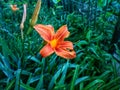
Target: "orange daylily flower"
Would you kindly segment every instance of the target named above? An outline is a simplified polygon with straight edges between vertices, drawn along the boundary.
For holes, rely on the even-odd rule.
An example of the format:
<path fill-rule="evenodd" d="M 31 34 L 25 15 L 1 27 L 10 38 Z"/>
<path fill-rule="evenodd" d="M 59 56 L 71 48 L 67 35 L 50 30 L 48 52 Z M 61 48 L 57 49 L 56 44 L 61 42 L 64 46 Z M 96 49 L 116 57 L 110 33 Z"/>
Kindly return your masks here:
<path fill-rule="evenodd" d="M 64 41 L 64 39 L 68 37 L 70 33 L 67 28 L 67 25 L 65 25 L 60 28 L 59 29 L 55 34 L 54 29 L 51 25 L 46 25 L 38 24 L 34 26 L 35 29 L 40 35 L 47 43 L 40 51 L 40 54 L 44 57 L 46 57 L 50 55 L 55 52 L 58 56 L 68 59 L 72 59 L 76 57 L 76 54 L 73 48 L 73 46 L 72 42 L 68 41 Z"/>
<path fill-rule="evenodd" d="M 12 11 L 16 11 L 20 9 L 16 6 L 18 5 L 10 5 L 10 6 L 12 10 Z"/>

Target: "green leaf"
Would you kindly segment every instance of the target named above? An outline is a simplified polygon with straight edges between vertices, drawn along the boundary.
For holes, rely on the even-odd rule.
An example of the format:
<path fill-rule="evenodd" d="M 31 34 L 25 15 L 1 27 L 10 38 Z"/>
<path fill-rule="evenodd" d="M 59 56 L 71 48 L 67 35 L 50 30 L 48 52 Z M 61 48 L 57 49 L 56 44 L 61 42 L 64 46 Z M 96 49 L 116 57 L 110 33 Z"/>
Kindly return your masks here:
<path fill-rule="evenodd" d="M 98 41 L 102 40 L 104 36 L 103 37 L 103 33 L 101 33 L 101 34 L 94 38 L 94 40 L 100 42 Z"/>
<path fill-rule="evenodd" d="M 89 42 L 91 40 L 92 32 L 92 30 L 89 30 L 86 35 L 86 38 Z"/>
<path fill-rule="evenodd" d="M 7 60 L 9 60 L 9 56 L 16 62 L 17 62 L 17 58 L 15 56 L 9 48 L 5 40 L 4 39 L 0 39 L 0 43 L 2 44 L 2 52 L 6 59 Z M 9 65 L 6 63 L 8 67 L 11 66 Z"/>
<path fill-rule="evenodd" d="M 13 71 L 12 69 L 11 71 L 10 65 L 7 60 L 6 60 L 4 56 L 1 55 L 1 53 L 0 53 L 0 57 L 3 62 L 4 63 L 0 62 L 0 68 L 8 78 L 9 79 L 11 79 L 13 77 L 13 73 L 12 75 Z M 8 65 L 8 66 L 7 67 L 7 65 Z"/>
<path fill-rule="evenodd" d="M 54 9 L 52 7 L 52 11 L 53 15 L 56 15 L 56 13 Z"/>
<path fill-rule="evenodd" d="M 104 82 L 104 81 L 100 79 L 97 79 L 93 81 L 87 85 L 84 89 L 84 90 L 88 90 L 97 84 L 105 83 Z M 97 87 L 97 86 L 96 85 L 96 87 Z"/>
<path fill-rule="evenodd" d="M 83 76 L 85 77 L 78 78 L 75 83 L 75 85 L 76 85 L 90 78 L 88 77 L 90 76 Z"/>
<path fill-rule="evenodd" d="M 56 5 L 58 3 L 62 0 L 52 0 Z"/>
<path fill-rule="evenodd" d="M 98 58 L 99 56 L 99 55 L 97 51 L 97 46 L 92 45 L 95 47 L 89 47 L 89 50 L 94 53 Z"/>
<path fill-rule="evenodd" d="M 41 64 L 41 63 L 36 57 L 32 56 L 28 56 L 27 58 L 39 64 Z"/>
<path fill-rule="evenodd" d="M 40 77 L 40 79 L 36 87 L 36 90 L 39 90 L 43 88 L 44 87 L 43 80 L 43 73 Z"/>
<path fill-rule="evenodd" d="M 106 89 L 104 90 L 110 90 L 113 86 L 117 86 L 115 85 L 114 84 L 120 81 L 120 77 L 118 77 L 112 80 L 106 84 L 100 87 L 100 90 Z"/>
<path fill-rule="evenodd" d="M 38 76 L 32 77 L 30 79 L 29 84 L 33 83 L 39 80 L 41 76 L 39 74 Z"/>
<path fill-rule="evenodd" d="M 12 79 L 11 82 L 7 83 L 9 84 L 7 85 L 5 90 L 11 90 L 13 88 L 15 81 L 15 79 Z"/>
<path fill-rule="evenodd" d="M 30 81 L 32 77 L 32 73 L 31 73 L 28 78 L 26 85 L 29 85 L 31 82 Z"/>
<path fill-rule="evenodd" d="M 79 90 L 83 90 L 84 86 L 84 83 L 82 81 L 79 86 Z"/>
<path fill-rule="evenodd" d="M 74 90 L 75 82 L 78 76 L 79 66 L 80 65 L 76 66 L 73 78 L 72 79 L 70 90 Z"/>
<path fill-rule="evenodd" d="M 69 67 L 69 59 L 66 64 L 65 63 L 62 69 L 62 75 L 60 80 L 58 84 L 61 85 L 63 85 L 65 81 L 65 79 L 68 67 Z"/>
<path fill-rule="evenodd" d="M 85 40 L 81 40 L 75 44 L 80 48 L 82 48 L 83 45 L 88 45 L 88 42 Z"/>
<path fill-rule="evenodd" d="M 21 82 L 20 85 L 20 86 L 26 90 L 36 90 L 36 89 L 29 86 Z"/>
<path fill-rule="evenodd" d="M 64 84 L 62 85 L 56 85 L 54 88 L 54 90 L 66 90 L 66 85 Z"/>
<path fill-rule="evenodd" d="M 30 75 L 32 73 L 25 70 L 22 70 L 21 73 L 23 75 Z"/>
<path fill-rule="evenodd" d="M 119 90 L 120 89 L 120 85 L 114 85 L 116 86 L 109 88 L 112 90 Z"/>
<path fill-rule="evenodd" d="M 52 55 L 52 56 L 49 63 L 49 70 L 51 71 L 54 67 L 56 64 L 57 56 L 56 55 Z"/>
<path fill-rule="evenodd" d="M 98 77 L 100 79 L 104 79 L 102 78 L 106 79 L 108 76 L 109 75 L 111 74 L 111 71 L 104 71 L 106 72 L 102 73 L 103 74 Z"/>
<path fill-rule="evenodd" d="M 61 73 L 61 69 L 59 69 L 52 78 L 48 87 L 49 90 L 51 90 L 53 87 L 57 79 L 60 75 Z"/>
<path fill-rule="evenodd" d="M 111 2 L 111 0 L 98 0 L 98 5 L 101 10 L 102 10 L 102 8 Z"/>
<path fill-rule="evenodd" d="M 15 86 L 15 90 L 19 90 L 20 88 L 20 79 L 21 69 L 18 69 L 15 73 L 16 79 Z"/>

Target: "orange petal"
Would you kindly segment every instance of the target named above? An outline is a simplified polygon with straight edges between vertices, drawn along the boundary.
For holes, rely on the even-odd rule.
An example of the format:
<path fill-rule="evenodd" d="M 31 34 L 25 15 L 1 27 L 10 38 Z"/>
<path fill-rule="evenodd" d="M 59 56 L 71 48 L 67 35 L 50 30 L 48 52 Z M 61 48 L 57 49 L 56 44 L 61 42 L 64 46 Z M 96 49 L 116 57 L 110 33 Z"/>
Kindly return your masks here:
<path fill-rule="evenodd" d="M 45 25 L 52 30 L 54 33 L 54 29 L 53 26 L 49 25 Z"/>
<path fill-rule="evenodd" d="M 68 30 L 67 25 L 65 25 L 60 28 L 59 29 L 56 33 L 55 36 L 56 39 L 62 41 L 60 40 L 64 40 L 64 38 L 68 37 L 70 33 Z"/>
<path fill-rule="evenodd" d="M 60 56 L 66 59 L 72 59 L 76 57 L 76 54 L 74 50 L 72 51 L 67 50 L 62 48 L 57 48 L 56 50 L 55 48 L 55 53 L 59 56 Z"/>
<path fill-rule="evenodd" d="M 16 11 L 20 9 L 16 7 L 18 6 L 16 5 L 10 5 L 11 9 L 14 11 Z"/>
<path fill-rule="evenodd" d="M 54 51 L 49 44 L 48 44 L 44 46 L 40 51 L 41 56 L 46 57 L 52 54 Z"/>
<path fill-rule="evenodd" d="M 62 41 L 61 43 L 60 41 L 57 47 L 60 48 L 69 49 L 73 49 L 73 46 L 72 42 L 68 41 Z"/>
<path fill-rule="evenodd" d="M 48 42 L 52 40 L 54 36 L 54 28 L 52 26 L 48 25 L 46 25 L 38 24 L 34 26 L 35 29 L 46 42 Z"/>

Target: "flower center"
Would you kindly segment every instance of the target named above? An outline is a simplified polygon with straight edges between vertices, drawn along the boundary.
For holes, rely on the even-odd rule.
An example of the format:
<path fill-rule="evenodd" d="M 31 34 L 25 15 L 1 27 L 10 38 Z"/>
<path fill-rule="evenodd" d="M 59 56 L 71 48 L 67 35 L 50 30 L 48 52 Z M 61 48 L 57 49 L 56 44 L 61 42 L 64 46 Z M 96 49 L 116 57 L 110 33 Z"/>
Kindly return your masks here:
<path fill-rule="evenodd" d="M 56 39 L 52 39 L 54 40 L 50 41 L 50 44 L 52 48 L 55 48 L 57 45 L 57 40 Z"/>

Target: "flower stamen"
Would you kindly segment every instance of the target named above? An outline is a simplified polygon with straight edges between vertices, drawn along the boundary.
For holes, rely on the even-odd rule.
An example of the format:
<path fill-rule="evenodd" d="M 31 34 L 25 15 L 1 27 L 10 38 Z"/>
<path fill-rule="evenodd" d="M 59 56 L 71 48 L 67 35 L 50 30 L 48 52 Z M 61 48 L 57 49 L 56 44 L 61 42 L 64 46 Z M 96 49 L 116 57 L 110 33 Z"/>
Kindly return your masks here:
<path fill-rule="evenodd" d="M 57 45 L 57 41 L 58 40 L 54 39 L 50 41 L 50 44 L 52 48 L 55 48 Z"/>

